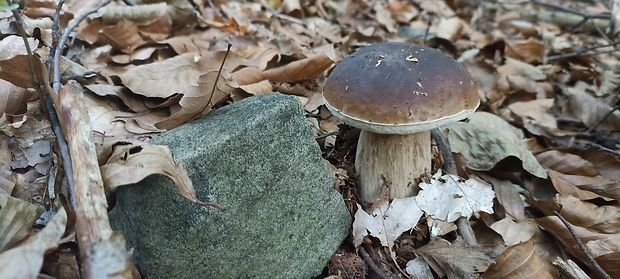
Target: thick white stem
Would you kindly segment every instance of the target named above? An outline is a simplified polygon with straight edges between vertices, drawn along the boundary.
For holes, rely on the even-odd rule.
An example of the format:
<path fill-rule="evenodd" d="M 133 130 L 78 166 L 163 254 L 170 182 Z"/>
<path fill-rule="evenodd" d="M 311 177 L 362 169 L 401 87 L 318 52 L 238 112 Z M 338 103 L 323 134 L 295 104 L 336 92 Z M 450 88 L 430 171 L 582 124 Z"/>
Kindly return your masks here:
<path fill-rule="evenodd" d="M 362 130 L 360 136 L 357 147 L 355 167 L 359 177 L 361 197 L 363 202 L 375 202 L 381 195 L 384 188 L 389 186 L 389 198 L 400 198 L 414 196 L 419 191 L 418 184 L 422 176 L 430 174 L 432 156 L 430 138 L 430 130 L 408 135 L 392 135 L 378 134 Z"/>

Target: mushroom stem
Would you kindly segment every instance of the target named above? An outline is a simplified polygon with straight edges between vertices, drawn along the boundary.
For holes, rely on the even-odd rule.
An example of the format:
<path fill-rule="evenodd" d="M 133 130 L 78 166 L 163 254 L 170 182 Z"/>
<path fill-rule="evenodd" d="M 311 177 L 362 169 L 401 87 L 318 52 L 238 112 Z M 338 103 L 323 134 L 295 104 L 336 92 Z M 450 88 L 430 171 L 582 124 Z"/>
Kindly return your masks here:
<path fill-rule="evenodd" d="M 362 202 L 375 202 L 381 195 L 384 188 L 389 187 L 389 198 L 402 198 L 416 195 L 419 190 L 418 184 L 422 176 L 430 174 L 432 156 L 430 138 L 430 131 L 424 131 L 406 135 L 392 134 L 379 134 L 362 130 L 359 139 L 356 154 L 355 168 L 359 178 L 361 196 Z"/>

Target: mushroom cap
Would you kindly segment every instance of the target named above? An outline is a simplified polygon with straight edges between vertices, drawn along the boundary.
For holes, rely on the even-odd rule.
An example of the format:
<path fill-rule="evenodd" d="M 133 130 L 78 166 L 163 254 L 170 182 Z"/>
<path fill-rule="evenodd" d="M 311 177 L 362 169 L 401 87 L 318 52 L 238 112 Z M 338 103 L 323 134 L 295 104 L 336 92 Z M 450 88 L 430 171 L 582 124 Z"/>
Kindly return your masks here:
<path fill-rule="evenodd" d="M 325 104 L 332 113 L 349 125 L 365 130 L 382 134 L 409 134 L 430 129 L 463 119 L 475 111 L 480 103 L 476 85 L 471 76 L 461 64 L 436 49 L 408 43 L 394 42 L 386 42 L 361 48 L 337 64 L 326 81 L 323 93 Z"/>

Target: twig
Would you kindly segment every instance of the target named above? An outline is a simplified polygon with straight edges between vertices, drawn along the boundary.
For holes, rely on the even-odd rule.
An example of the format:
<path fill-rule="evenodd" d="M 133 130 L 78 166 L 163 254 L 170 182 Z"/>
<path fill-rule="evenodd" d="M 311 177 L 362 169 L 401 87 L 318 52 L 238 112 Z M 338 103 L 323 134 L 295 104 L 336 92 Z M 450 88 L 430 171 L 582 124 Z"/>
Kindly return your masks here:
<path fill-rule="evenodd" d="M 224 57 L 222 62 L 218 70 L 216 78 L 213 86 L 209 100 L 207 103 L 207 107 L 209 106 L 213 107 L 212 100 L 217 86 L 217 82 L 219 79 L 221 75 L 222 70 L 226 61 L 232 45 L 229 43 L 227 46 L 227 50 Z M 206 108 L 206 106 L 204 110 L 203 108 L 203 112 Z"/>
<path fill-rule="evenodd" d="M 588 128 L 588 129 L 584 132 L 588 134 L 590 133 L 605 120 L 616 111 L 620 109 L 620 105 L 617 105 L 607 113 L 600 119 L 598 120 Z"/>
<path fill-rule="evenodd" d="M 224 22 L 224 17 L 220 11 L 214 4 L 212 0 L 208 0 L 208 3 L 209 5 L 213 10 L 216 16 Z"/>
<path fill-rule="evenodd" d="M 600 266 L 595 260 L 592 256 L 587 248 L 583 243 L 574 230 L 571 225 L 559 212 L 555 211 L 554 212 L 555 214 L 561 221 L 566 227 L 578 245 L 580 249 L 585 255 L 587 258 L 589 262 L 602 277 L 606 279 L 611 279 L 611 278 Z"/>
<path fill-rule="evenodd" d="M 390 277 L 377 265 L 369 254 L 368 254 L 363 246 L 360 246 L 360 247 L 358 251 L 363 260 L 364 260 L 371 270 L 377 274 L 380 278 L 385 279 L 390 279 Z"/>
<path fill-rule="evenodd" d="M 612 47 L 620 44 L 620 40 L 619 42 L 615 42 L 607 44 L 588 47 L 571 53 L 549 56 L 545 59 L 548 61 L 552 61 L 558 59 L 565 58 L 582 56 L 591 55 L 601 54 L 605 53 L 609 53 L 617 51 L 616 49 L 612 50 L 601 51 L 595 52 L 589 52 L 592 50 L 600 48 L 608 47 Z"/>
<path fill-rule="evenodd" d="M 444 136 L 439 128 L 431 129 L 431 135 L 432 139 L 436 142 L 440 150 L 446 172 L 453 175 L 458 175 L 455 161 L 450 148 L 448 140 Z M 468 218 L 461 217 L 456 220 L 457 227 L 464 241 L 468 245 L 476 245 L 477 241 L 474 234 L 469 222 Z"/>
<path fill-rule="evenodd" d="M 24 29 L 23 22 L 21 15 L 17 10 L 12 10 L 12 12 L 16 22 L 18 31 L 24 42 L 27 53 L 30 67 L 31 74 L 33 78 L 33 81 L 38 84 L 39 82 L 39 77 L 36 71 L 32 51 L 28 42 L 27 35 Z M 7 5 L 10 5 L 9 6 L 13 4 L 11 0 L 7 0 Z"/>
<path fill-rule="evenodd" d="M 611 153 L 617 156 L 620 156 L 620 151 L 610 149 L 601 145 L 589 141 L 584 145 L 589 146 L 598 149 L 605 152 Z"/>
<path fill-rule="evenodd" d="M 53 21 L 51 35 L 52 33 L 52 45 L 50 46 L 50 50 L 49 55 L 46 61 L 46 66 L 48 73 L 52 73 L 52 65 L 54 57 L 55 52 L 58 47 L 58 42 L 60 38 L 61 33 L 60 32 L 59 22 L 60 18 L 60 13 L 61 9 L 64 4 L 64 0 L 60 0 L 56 7 Z"/>
<path fill-rule="evenodd" d="M 72 24 L 64 30 L 63 34 L 58 44 L 58 46 L 54 54 L 53 73 L 53 82 L 52 87 L 56 93 L 60 88 L 60 82 L 61 78 L 60 71 L 60 57 L 63 50 L 66 42 L 69 36 L 74 29 L 89 15 L 97 12 L 98 10 L 107 5 L 112 1 L 110 0 L 106 0 L 94 8 L 87 12 L 82 14 L 72 22 Z"/>
<path fill-rule="evenodd" d="M 576 10 L 558 5 L 543 2 L 539 0 L 531 0 L 532 3 L 551 9 L 576 15 L 578 15 L 587 19 L 609 19 L 611 15 L 607 14 L 590 14 L 582 12 L 578 10 Z"/>

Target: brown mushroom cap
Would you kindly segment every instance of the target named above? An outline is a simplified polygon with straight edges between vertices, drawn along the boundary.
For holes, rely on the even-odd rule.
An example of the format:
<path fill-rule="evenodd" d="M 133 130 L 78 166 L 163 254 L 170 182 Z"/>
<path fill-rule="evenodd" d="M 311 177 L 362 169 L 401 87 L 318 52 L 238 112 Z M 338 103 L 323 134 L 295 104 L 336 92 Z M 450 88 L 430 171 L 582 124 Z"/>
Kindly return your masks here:
<path fill-rule="evenodd" d="M 333 114 L 342 119 L 348 124 L 369 131 L 382 134 L 408 134 L 431 129 L 466 117 L 475 111 L 479 104 L 477 87 L 470 75 L 461 64 L 437 50 L 414 44 L 395 42 L 388 42 L 371 45 L 358 50 L 337 64 L 326 81 L 323 94 L 327 106 Z"/>

